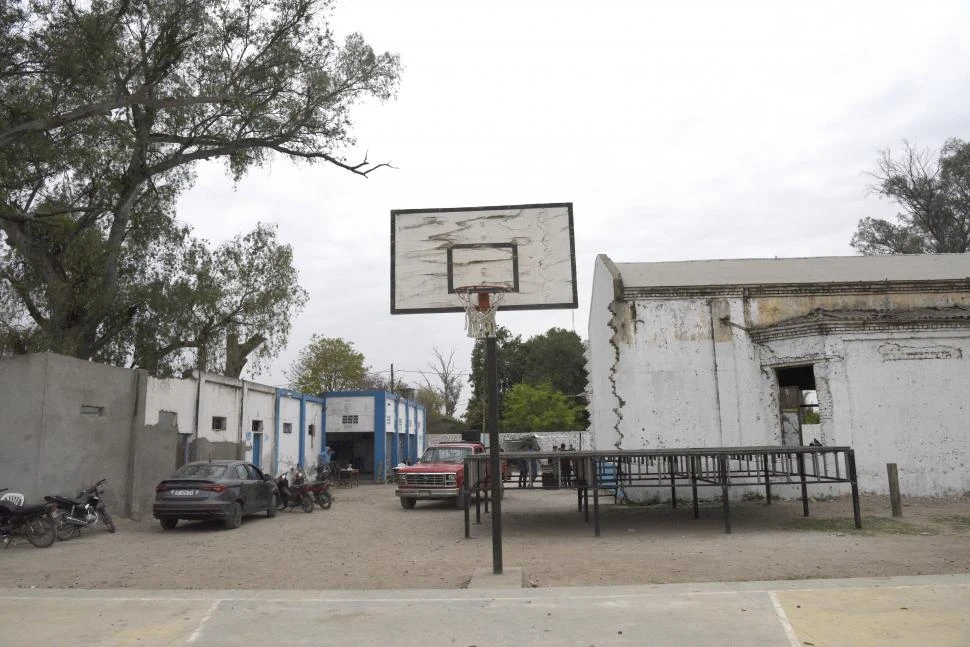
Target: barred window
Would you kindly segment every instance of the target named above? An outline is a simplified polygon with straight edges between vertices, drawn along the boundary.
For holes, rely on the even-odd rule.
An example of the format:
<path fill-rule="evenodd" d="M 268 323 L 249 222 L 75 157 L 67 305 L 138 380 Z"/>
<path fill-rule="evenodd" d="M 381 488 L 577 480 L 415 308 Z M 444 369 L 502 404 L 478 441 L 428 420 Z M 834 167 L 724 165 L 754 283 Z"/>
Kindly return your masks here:
<path fill-rule="evenodd" d="M 359 419 L 358 415 L 342 415 L 342 424 L 359 424 Z"/>

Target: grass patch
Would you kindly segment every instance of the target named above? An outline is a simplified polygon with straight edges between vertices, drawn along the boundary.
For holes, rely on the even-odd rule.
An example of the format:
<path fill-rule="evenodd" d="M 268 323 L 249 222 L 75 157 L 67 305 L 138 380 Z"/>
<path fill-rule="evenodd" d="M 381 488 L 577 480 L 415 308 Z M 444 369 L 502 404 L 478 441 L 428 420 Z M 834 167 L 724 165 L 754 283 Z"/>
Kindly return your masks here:
<path fill-rule="evenodd" d="M 884 517 L 862 517 L 862 529 L 855 529 L 853 518 L 820 518 L 804 517 L 785 521 L 784 526 L 788 530 L 826 532 L 837 532 L 860 535 L 895 534 L 902 535 L 939 534 L 939 529 L 929 526 L 919 525 Z"/>
<path fill-rule="evenodd" d="M 948 526 L 956 530 L 965 530 L 970 529 L 970 516 L 964 515 L 951 515 L 947 516 L 936 516 L 931 519 L 933 522 Z"/>

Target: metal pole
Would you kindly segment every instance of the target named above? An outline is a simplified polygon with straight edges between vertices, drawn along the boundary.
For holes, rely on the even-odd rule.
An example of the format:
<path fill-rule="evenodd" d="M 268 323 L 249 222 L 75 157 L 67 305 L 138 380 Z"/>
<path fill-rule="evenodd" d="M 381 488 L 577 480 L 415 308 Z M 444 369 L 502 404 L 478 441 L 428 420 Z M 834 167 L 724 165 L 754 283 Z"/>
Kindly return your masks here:
<path fill-rule="evenodd" d="M 803 507 L 803 516 L 808 517 L 809 515 L 809 509 L 805 468 L 804 453 L 797 453 L 796 455 L 799 477 L 800 477 L 802 501 Z"/>
<path fill-rule="evenodd" d="M 492 533 L 493 555 L 493 574 L 499 575 L 503 574 L 502 551 L 501 478 L 500 455 L 498 428 L 498 400 L 496 339 L 493 335 L 486 338 L 486 356 L 488 396 L 488 426 L 490 449 L 490 481 L 492 496 Z"/>
<path fill-rule="evenodd" d="M 731 533 L 731 526 L 729 496 L 728 469 L 728 457 L 722 454 L 717 456 L 717 462 L 722 491 L 722 503 L 725 531 L 726 535 Z"/>
<path fill-rule="evenodd" d="M 896 463 L 889 463 L 887 466 L 891 507 L 893 517 L 903 517 L 901 501 L 898 478 L 898 468 Z"/>
<path fill-rule="evenodd" d="M 859 493 L 856 466 L 854 450 L 849 449 L 846 453 L 846 469 L 850 482 L 855 526 L 858 530 L 862 528 L 862 522 Z"/>

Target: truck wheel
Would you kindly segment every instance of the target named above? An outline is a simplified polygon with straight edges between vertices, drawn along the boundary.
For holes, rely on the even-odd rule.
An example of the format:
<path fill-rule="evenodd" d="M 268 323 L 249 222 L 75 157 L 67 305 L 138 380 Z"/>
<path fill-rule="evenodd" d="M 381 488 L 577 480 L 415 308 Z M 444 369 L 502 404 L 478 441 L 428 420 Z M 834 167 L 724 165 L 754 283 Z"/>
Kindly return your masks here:
<path fill-rule="evenodd" d="M 464 494 L 460 494 L 455 500 L 456 508 L 463 511 L 466 507 L 466 502 Z"/>
<path fill-rule="evenodd" d="M 413 509 L 416 504 L 416 500 L 410 498 L 400 497 L 400 503 L 403 509 Z"/>

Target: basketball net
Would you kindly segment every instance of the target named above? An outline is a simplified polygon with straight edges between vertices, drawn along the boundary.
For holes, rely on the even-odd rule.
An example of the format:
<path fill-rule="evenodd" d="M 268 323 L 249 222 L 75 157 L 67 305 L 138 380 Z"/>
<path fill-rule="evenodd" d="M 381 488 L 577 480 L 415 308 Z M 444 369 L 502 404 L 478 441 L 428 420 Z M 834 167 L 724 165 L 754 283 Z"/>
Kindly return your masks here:
<path fill-rule="evenodd" d="M 455 291 L 465 310 L 466 316 L 465 328 L 468 336 L 475 339 L 482 339 L 496 336 L 496 310 L 506 294 L 505 290 L 491 286 L 469 286 L 458 288 Z"/>

